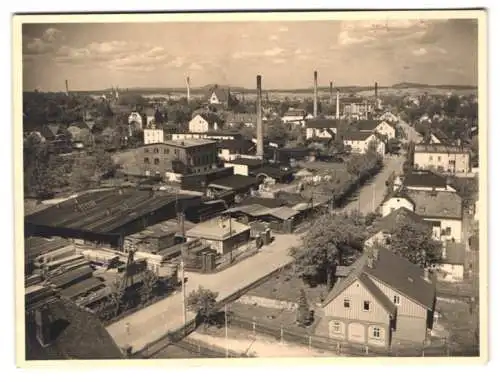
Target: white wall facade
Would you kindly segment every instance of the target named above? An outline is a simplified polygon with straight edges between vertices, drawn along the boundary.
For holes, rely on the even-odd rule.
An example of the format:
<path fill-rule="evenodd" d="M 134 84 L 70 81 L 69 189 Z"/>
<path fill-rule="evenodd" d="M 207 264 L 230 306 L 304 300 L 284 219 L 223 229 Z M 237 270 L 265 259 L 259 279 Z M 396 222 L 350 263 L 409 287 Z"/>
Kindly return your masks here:
<path fill-rule="evenodd" d="M 157 143 L 163 143 L 164 141 L 164 131 L 161 129 L 144 129 L 144 143 L 145 145 Z"/>
<path fill-rule="evenodd" d="M 401 197 L 392 197 L 384 203 L 383 203 L 381 212 L 383 217 L 384 217 L 388 215 L 392 212 L 402 207 L 403 207 L 413 212 L 414 212 L 414 206 L 410 201 L 405 198 Z"/>

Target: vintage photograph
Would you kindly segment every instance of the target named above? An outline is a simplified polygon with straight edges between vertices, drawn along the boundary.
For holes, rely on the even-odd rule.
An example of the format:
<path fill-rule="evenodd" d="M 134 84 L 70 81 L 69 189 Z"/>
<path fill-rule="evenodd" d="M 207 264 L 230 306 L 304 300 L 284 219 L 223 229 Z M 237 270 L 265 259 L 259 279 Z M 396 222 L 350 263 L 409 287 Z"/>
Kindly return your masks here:
<path fill-rule="evenodd" d="M 16 177 L 21 241 L 17 246 L 17 301 L 24 301 L 16 319 L 21 361 L 305 357 L 479 358 L 487 345 L 484 298 L 487 270 L 480 272 L 486 260 L 486 139 L 484 38 L 486 17 L 485 11 L 379 12 L 262 13 L 226 14 L 103 15 L 14 16 L 14 33 L 18 32 L 17 121 L 15 130 L 20 160 Z"/>

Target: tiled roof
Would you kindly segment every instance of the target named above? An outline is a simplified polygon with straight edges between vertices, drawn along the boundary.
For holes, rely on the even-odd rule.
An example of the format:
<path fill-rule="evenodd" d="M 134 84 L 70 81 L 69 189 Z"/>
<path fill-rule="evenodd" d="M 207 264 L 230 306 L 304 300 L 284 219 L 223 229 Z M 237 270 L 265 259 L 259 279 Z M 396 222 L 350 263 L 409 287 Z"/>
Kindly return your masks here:
<path fill-rule="evenodd" d="M 446 188 L 447 184 L 447 179 L 444 177 L 431 171 L 421 170 L 415 170 L 404 176 L 403 184 L 408 187 L 427 187 L 442 188 Z"/>
<path fill-rule="evenodd" d="M 436 191 L 438 192 L 419 190 L 408 190 L 407 193 L 409 197 L 414 202 L 415 208 L 415 213 L 425 218 L 437 217 L 441 218 L 462 219 L 462 200 L 458 193 L 446 191 Z"/>
<path fill-rule="evenodd" d="M 66 239 L 58 237 L 50 238 L 33 236 L 25 238 L 25 255 L 27 260 L 34 260 L 37 256 L 48 253 L 73 244 L 70 241 Z"/>
<path fill-rule="evenodd" d="M 429 225 L 429 229 L 432 229 L 428 222 L 427 222 L 421 217 L 417 214 L 401 206 L 400 208 L 383 217 L 375 223 L 372 231 L 373 233 L 384 232 L 389 232 L 393 231 L 396 227 L 400 226 L 406 223 L 413 223 Z"/>
<path fill-rule="evenodd" d="M 254 143 L 252 141 L 244 139 L 223 139 L 218 141 L 217 146 L 220 149 L 227 149 L 236 151 L 237 150 L 241 150 L 243 154 L 250 154 L 255 147 Z"/>
<path fill-rule="evenodd" d="M 25 356 L 27 360 L 49 360 L 80 359 L 85 360 L 108 359 L 122 359 L 123 355 L 119 348 L 97 317 L 68 300 L 58 299 L 49 303 L 47 307 L 51 318 L 51 324 L 53 328 L 51 332 L 52 342 L 46 347 L 42 347 L 37 339 L 35 322 L 30 319 L 26 320 Z"/>
<path fill-rule="evenodd" d="M 356 127 L 361 131 L 372 131 L 376 129 L 376 128 L 381 122 L 377 120 L 361 120 L 356 123 Z"/>
<path fill-rule="evenodd" d="M 210 183 L 209 186 L 218 186 L 226 188 L 230 188 L 236 190 L 244 189 L 258 185 L 258 181 L 256 178 L 237 174 L 215 180 Z"/>
<path fill-rule="evenodd" d="M 341 138 L 345 141 L 365 141 L 374 133 L 371 131 L 346 131 L 348 132 L 342 133 Z"/>
<path fill-rule="evenodd" d="M 265 162 L 264 161 L 260 159 L 246 158 L 237 158 L 230 162 L 226 162 L 229 163 L 239 165 L 243 165 L 257 167 L 263 166 Z"/>
<path fill-rule="evenodd" d="M 220 103 L 227 102 L 228 100 L 228 95 L 229 89 L 226 91 L 217 85 L 216 85 L 210 89 L 208 93 L 208 97 L 210 98 L 215 91 L 215 93 Z"/>
<path fill-rule="evenodd" d="M 467 149 L 457 146 L 446 145 L 440 144 L 416 144 L 415 147 L 415 153 L 470 153 Z"/>
<path fill-rule="evenodd" d="M 340 280 L 334 287 L 325 300 L 324 307 L 334 299 L 344 290 L 356 280 L 362 282 L 365 286 L 384 307 L 389 312 L 394 311 L 394 305 L 376 285 L 373 281 L 376 280 L 403 295 L 422 306 L 431 310 L 434 304 L 435 292 L 435 285 L 423 279 L 424 273 L 423 269 L 404 258 L 393 253 L 384 247 L 378 248 L 378 259 L 373 262 L 373 267 L 368 267 L 368 258 L 372 252 L 367 251 L 353 264 L 352 269 L 346 278 Z"/>

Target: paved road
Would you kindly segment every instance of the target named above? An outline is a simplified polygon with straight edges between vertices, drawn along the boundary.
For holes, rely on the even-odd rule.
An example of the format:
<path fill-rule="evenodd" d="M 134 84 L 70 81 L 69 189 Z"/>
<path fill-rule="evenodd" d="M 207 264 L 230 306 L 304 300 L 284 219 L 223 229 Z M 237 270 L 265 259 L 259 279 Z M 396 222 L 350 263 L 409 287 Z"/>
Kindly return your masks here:
<path fill-rule="evenodd" d="M 371 181 L 363 186 L 358 192 L 355 198 L 344 207 L 342 211 L 347 212 L 351 212 L 357 210 L 364 214 L 375 211 L 375 210 L 381 203 L 385 197 L 386 187 L 385 183 L 390 175 L 394 171 L 399 172 L 402 168 L 405 159 L 404 156 L 395 156 L 391 157 L 387 157 L 384 161 L 384 167 L 381 172 L 376 175 Z"/>
<path fill-rule="evenodd" d="M 288 254 L 288 250 L 299 245 L 301 234 L 289 234 L 287 235 L 276 235 L 275 240 L 268 246 L 263 247 L 259 253 L 221 272 L 214 274 L 187 273 L 186 295 L 201 286 L 219 293 L 218 300 L 224 299 L 284 265 L 289 263 L 293 260 Z M 118 345 L 122 347 L 129 345 L 136 351 L 142 349 L 146 345 L 160 338 L 168 332 L 181 328 L 183 324 L 183 317 L 182 294 L 178 292 L 107 327 L 108 331 Z M 364 214 L 374 210 L 373 200 L 378 207 L 384 196 L 385 188 L 385 182 L 392 171 L 400 169 L 405 158 L 401 157 L 393 157 L 387 159 L 383 170 L 369 183 L 359 190 L 359 200 L 354 200 L 343 209 L 351 210 L 360 208 Z M 187 311 L 187 322 L 194 318 L 194 313 Z"/>
<path fill-rule="evenodd" d="M 225 270 L 215 274 L 209 274 L 187 273 L 186 295 L 200 286 L 219 293 L 218 300 L 224 299 L 282 266 L 291 262 L 292 258 L 288 254 L 288 249 L 299 244 L 300 239 L 299 235 L 276 235 L 275 240 L 268 246 L 263 247 L 259 253 Z M 107 327 L 107 329 L 119 346 L 131 345 L 134 351 L 142 349 L 145 345 L 160 338 L 169 331 L 173 331 L 182 327 L 183 319 L 182 294 L 178 292 Z M 187 321 L 194 319 L 194 313 L 187 311 Z M 127 332 L 127 322 L 129 327 Z"/>

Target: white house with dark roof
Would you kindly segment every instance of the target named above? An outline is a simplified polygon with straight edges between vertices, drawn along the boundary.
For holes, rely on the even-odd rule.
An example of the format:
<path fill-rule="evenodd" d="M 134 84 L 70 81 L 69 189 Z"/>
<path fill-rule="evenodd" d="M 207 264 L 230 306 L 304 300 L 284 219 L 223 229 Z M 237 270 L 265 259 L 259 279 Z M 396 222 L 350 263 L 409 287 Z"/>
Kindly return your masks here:
<path fill-rule="evenodd" d="M 380 140 L 373 131 L 355 131 L 351 132 L 342 133 L 341 138 L 345 146 L 350 146 L 353 153 L 364 154 L 367 152 L 370 147 L 370 144 L 375 144 L 377 153 L 383 156 L 385 155 L 385 143 Z"/>
<path fill-rule="evenodd" d="M 189 123 L 189 131 L 195 133 L 205 133 L 209 131 L 217 131 L 219 128 L 218 122 L 219 124 L 220 122 L 217 116 L 212 114 L 196 114 Z"/>
<path fill-rule="evenodd" d="M 385 121 L 373 120 L 360 120 L 356 125 L 360 131 L 367 131 L 376 132 L 381 135 L 387 137 L 387 139 L 394 139 L 396 136 L 396 130 L 394 126 Z"/>
<path fill-rule="evenodd" d="M 289 110 L 285 112 L 283 116 L 282 115 L 281 120 L 283 123 L 290 124 L 300 126 L 304 126 L 305 122 L 306 113 L 305 110 L 301 109 L 289 109 Z"/>
<path fill-rule="evenodd" d="M 337 134 L 337 121 L 329 119 L 314 119 L 306 121 L 306 139 L 325 139 L 330 140 L 335 138 Z"/>
<path fill-rule="evenodd" d="M 316 334 L 327 336 L 333 340 L 383 348 L 388 348 L 399 343 L 413 343 L 421 345 L 428 337 L 428 333 L 432 329 L 436 295 L 435 285 L 429 278 L 428 272 L 404 258 L 383 247 L 367 248 L 363 254 L 352 266 L 346 277 L 338 280 L 323 303 L 323 315 L 315 330 Z"/>
<path fill-rule="evenodd" d="M 412 190 L 440 191 L 457 192 L 454 188 L 449 185 L 446 177 L 428 170 L 412 170 L 412 171 L 404 175 L 397 176 L 394 182 L 394 192 L 404 187 L 405 189 Z"/>
<path fill-rule="evenodd" d="M 382 216 L 387 216 L 392 212 L 402 207 L 414 212 L 433 225 L 433 235 L 436 239 L 445 240 L 451 240 L 458 242 L 462 242 L 462 223 L 463 215 L 462 198 L 455 192 L 416 190 L 405 190 L 388 196 L 382 204 L 381 208 Z"/>

